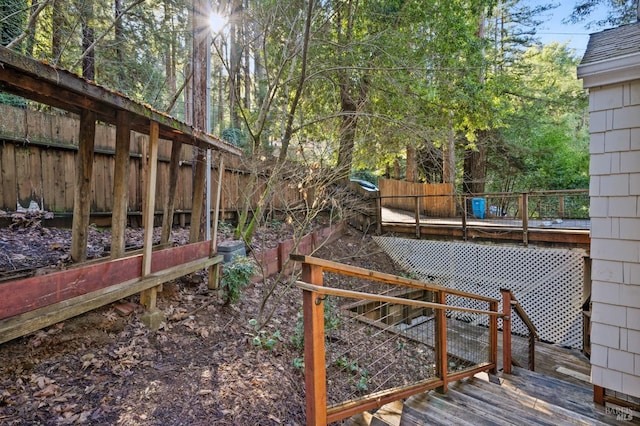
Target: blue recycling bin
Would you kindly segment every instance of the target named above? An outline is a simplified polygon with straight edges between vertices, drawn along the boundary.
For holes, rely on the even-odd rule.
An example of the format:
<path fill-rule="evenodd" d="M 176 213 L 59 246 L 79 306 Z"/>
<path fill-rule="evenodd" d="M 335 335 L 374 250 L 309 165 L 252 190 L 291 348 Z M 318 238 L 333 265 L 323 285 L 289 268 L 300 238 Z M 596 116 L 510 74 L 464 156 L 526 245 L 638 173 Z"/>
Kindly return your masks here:
<path fill-rule="evenodd" d="M 474 216 L 479 219 L 484 219 L 485 215 L 485 199 L 483 198 L 473 198 L 472 201 L 472 211 Z"/>

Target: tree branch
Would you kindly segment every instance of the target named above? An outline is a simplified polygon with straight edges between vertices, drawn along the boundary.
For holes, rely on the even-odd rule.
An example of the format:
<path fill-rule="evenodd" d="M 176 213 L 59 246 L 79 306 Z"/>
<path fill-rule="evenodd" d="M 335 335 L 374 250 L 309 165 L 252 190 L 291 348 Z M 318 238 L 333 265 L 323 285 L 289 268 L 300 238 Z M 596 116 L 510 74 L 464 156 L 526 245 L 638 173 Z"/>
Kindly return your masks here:
<path fill-rule="evenodd" d="M 144 2 L 146 0 L 137 0 L 129 6 L 117 16 L 108 28 L 86 49 L 77 61 L 73 64 L 71 68 L 74 68 L 81 63 L 88 54 L 93 50 L 97 43 L 99 43 L 114 27 L 117 22 L 126 14 L 132 9 L 136 6 Z"/>
<path fill-rule="evenodd" d="M 27 37 L 35 25 L 36 20 L 38 16 L 45 7 L 49 4 L 49 0 L 45 0 L 39 4 L 37 9 L 32 13 L 28 20 L 26 29 L 15 39 L 5 46 L 6 48 L 11 49 L 21 42 L 21 41 Z"/>

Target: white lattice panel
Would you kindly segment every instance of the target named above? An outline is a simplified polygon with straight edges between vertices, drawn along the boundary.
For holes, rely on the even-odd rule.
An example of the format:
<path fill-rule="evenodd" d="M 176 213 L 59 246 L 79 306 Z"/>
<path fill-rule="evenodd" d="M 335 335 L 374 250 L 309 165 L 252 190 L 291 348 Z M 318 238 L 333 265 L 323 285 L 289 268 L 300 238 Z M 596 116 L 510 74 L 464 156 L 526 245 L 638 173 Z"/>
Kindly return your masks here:
<path fill-rule="evenodd" d="M 573 348 L 582 348 L 582 303 L 584 264 L 584 251 L 578 250 L 543 248 L 530 248 L 441 241 L 415 240 L 389 237 L 373 237 L 387 254 L 407 271 L 417 275 L 418 279 L 456 289 L 495 298 L 500 298 L 500 288 L 511 289 L 537 328 L 542 340 Z"/>

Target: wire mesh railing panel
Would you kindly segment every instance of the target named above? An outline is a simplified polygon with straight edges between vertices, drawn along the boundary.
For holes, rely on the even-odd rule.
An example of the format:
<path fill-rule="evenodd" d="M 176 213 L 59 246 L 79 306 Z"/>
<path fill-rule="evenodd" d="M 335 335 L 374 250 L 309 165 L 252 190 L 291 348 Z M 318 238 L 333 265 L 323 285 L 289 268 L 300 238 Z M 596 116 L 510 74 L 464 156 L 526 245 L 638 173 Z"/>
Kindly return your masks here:
<path fill-rule="evenodd" d="M 447 325 L 447 372 L 454 373 L 490 361 L 490 342 L 489 315 L 485 314 L 448 310 L 445 314 Z M 447 294 L 447 305 L 469 307 L 473 309 L 488 311 L 490 305 L 486 302 Z M 464 305 L 459 304 L 464 300 Z"/>
<path fill-rule="evenodd" d="M 373 393 L 414 384 L 420 381 L 435 377 L 435 353 L 433 349 L 435 338 L 434 318 L 431 309 L 383 302 L 329 296 L 325 300 L 325 339 L 327 386 L 327 404 L 331 406 L 360 398 Z"/>
<path fill-rule="evenodd" d="M 527 368 L 531 365 L 530 342 L 531 333 L 522 319 L 514 310 L 512 310 L 511 319 L 511 356 L 512 360 L 515 365 L 523 368 Z"/>
<path fill-rule="evenodd" d="M 581 192 L 563 192 L 541 193 L 536 192 L 528 195 L 528 215 L 530 222 L 530 226 L 561 226 L 564 228 L 589 228 L 589 201 L 588 191 Z"/>

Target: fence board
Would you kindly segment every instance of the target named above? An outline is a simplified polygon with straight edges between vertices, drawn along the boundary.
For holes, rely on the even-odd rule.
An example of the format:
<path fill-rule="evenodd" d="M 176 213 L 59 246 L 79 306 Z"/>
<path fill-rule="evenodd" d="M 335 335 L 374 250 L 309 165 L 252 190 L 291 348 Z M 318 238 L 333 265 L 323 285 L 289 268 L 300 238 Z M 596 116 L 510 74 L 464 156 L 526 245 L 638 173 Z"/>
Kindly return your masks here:
<path fill-rule="evenodd" d="M 452 184 L 429 184 L 409 182 L 389 179 L 379 179 L 379 186 L 383 207 L 396 208 L 409 211 L 415 211 L 415 202 L 416 196 L 420 196 L 421 214 L 438 217 L 451 217 L 455 215 L 455 207 L 454 190 Z"/>
<path fill-rule="evenodd" d="M 0 159 L 2 170 L 0 209 L 13 211 L 20 200 L 23 207 L 27 207 L 32 199 L 47 210 L 58 213 L 73 212 L 75 178 L 79 125 L 78 117 L 73 114 L 54 114 L 0 105 L 0 114 L 9 119 L 0 122 L 0 140 L 25 142 L 32 138 L 32 143 L 26 146 L 10 143 L 0 144 Z M 115 149 L 115 130 L 113 126 L 97 123 L 94 162 L 94 177 L 90 195 L 93 212 L 110 212 L 113 205 L 112 192 Z M 249 199 L 253 209 L 259 203 L 266 188 L 266 177 L 260 177 L 257 182 L 247 171 L 243 171 L 242 161 L 234 156 L 226 156 L 221 201 L 221 212 L 237 211 Z M 142 212 L 143 158 L 147 136 L 133 132 L 131 147 L 131 166 L 128 187 L 129 198 L 128 207 L 129 212 Z M 188 211 L 192 208 L 193 176 L 191 164 L 193 154 L 191 146 L 184 145 L 181 151 L 181 166 L 179 171 L 175 210 Z M 169 140 L 161 140 L 156 203 L 159 209 L 165 206 L 169 178 L 168 172 L 171 144 Z M 272 208 L 282 209 L 304 201 L 295 183 L 282 182 L 278 186 L 269 204 L 265 206 L 265 212 Z M 214 166 L 212 170 L 212 197 L 217 186 L 217 174 Z"/>
<path fill-rule="evenodd" d="M 15 168 L 16 164 L 15 155 L 15 146 L 12 144 L 3 144 L 2 149 L 0 152 L 0 174 L 1 178 L 0 187 L 1 191 L 0 202 L 2 202 L 0 209 L 15 209 L 17 205 L 16 180 L 16 172 Z"/>

